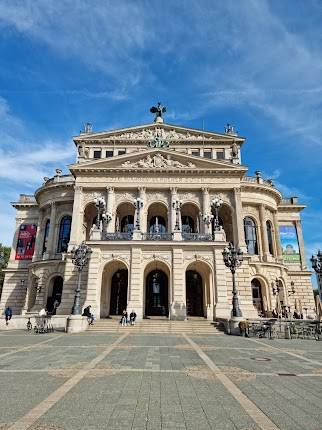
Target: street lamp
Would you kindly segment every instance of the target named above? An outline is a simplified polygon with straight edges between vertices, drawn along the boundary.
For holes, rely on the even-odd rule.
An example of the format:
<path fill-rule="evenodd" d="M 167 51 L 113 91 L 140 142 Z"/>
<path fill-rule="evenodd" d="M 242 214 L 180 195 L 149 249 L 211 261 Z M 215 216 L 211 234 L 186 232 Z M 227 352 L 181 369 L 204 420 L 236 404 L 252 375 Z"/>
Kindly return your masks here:
<path fill-rule="evenodd" d="M 136 210 L 136 226 L 135 224 L 136 230 L 140 230 L 140 211 L 143 207 L 143 199 L 139 197 L 134 201 L 134 206 Z"/>
<path fill-rule="evenodd" d="M 320 299 L 322 299 L 322 252 L 319 250 L 318 249 L 317 255 L 312 255 L 311 259 L 310 260 L 312 264 L 312 267 L 316 273 L 318 282 Z"/>
<path fill-rule="evenodd" d="M 173 210 L 174 208 L 176 212 L 176 221 L 174 230 L 180 230 L 180 225 L 179 216 L 182 205 L 182 201 L 178 200 L 177 200 L 172 203 Z"/>
<path fill-rule="evenodd" d="M 97 215 L 96 226 L 98 230 L 100 227 L 100 223 L 101 215 L 105 209 L 106 205 L 106 203 L 104 197 L 97 197 L 95 198 L 94 199 L 94 203 L 97 210 Z"/>
<path fill-rule="evenodd" d="M 228 246 L 224 248 L 223 254 L 222 252 L 225 265 L 229 268 L 232 274 L 233 285 L 232 294 L 233 294 L 232 301 L 232 317 L 241 317 L 242 313 L 239 306 L 238 295 L 235 278 L 236 269 L 242 264 L 243 258 L 243 253 L 239 247 L 238 249 L 230 242 Z"/>
<path fill-rule="evenodd" d="M 73 247 L 71 251 L 72 257 L 72 262 L 77 270 L 78 274 L 77 285 L 75 290 L 74 303 L 72 309 L 72 315 L 81 315 L 80 296 L 81 274 L 84 268 L 87 264 L 91 254 L 92 250 L 83 242 L 77 247 Z"/>
<path fill-rule="evenodd" d="M 219 196 L 215 196 L 211 203 L 211 206 L 214 211 L 215 214 L 214 219 L 214 231 L 220 231 L 219 219 L 218 212 L 219 214 L 219 210 L 223 203 L 223 201 Z"/>

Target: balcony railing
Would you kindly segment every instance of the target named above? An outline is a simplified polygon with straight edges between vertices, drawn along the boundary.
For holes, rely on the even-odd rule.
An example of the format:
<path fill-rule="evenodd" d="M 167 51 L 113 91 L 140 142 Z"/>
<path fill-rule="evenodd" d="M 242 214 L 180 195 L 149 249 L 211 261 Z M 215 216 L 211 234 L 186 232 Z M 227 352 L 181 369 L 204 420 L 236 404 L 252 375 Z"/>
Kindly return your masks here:
<path fill-rule="evenodd" d="M 182 233 L 182 236 L 183 240 L 188 241 L 212 241 L 213 239 L 213 238 L 212 234 L 193 233 Z"/>
<path fill-rule="evenodd" d="M 169 241 L 173 238 L 171 233 L 142 233 L 142 240 L 153 241 Z"/>
<path fill-rule="evenodd" d="M 112 233 L 103 233 L 102 238 L 103 240 L 112 241 L 117 241 L 122 240 L 127 241 L 132 239 L 132 232 L 116 232 Z"/>

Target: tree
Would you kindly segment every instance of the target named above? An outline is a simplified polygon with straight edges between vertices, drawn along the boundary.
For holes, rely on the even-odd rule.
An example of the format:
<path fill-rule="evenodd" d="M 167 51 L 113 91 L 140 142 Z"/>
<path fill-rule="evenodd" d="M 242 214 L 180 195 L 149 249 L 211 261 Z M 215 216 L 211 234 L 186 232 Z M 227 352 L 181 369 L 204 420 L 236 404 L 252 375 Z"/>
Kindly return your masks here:
<path fill-rule="evenodd" d="M 2 246 L 1 242 L 0 245 L 0 251 L 1 255 L 3 252 L 3 262 L 1 258 L 0 263 L 0 299 L 1 297 L 4 280 L 4 274 L 5 276 L 3 269 L 5 269 L 7 266 L 10 256 L 11 249 L 10 247 Z"/>

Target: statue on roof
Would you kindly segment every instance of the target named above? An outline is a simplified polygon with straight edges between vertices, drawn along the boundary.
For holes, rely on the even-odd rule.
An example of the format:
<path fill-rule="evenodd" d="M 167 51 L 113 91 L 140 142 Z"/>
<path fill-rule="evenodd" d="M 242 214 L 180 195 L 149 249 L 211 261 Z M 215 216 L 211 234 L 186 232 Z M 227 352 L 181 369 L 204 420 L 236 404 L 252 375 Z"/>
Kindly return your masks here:
<path fill-rule="evenodd" d="M 162 103 L 158 102 L 157 105 L 158 106 L 153 106 L 150 108 L 150 112 L 155 114 L 155 117 L 154 122 L 159 123 L 163 123 L 163 121 L 162 114 L 166 112 L 166 107 L 160 104 Z"/>

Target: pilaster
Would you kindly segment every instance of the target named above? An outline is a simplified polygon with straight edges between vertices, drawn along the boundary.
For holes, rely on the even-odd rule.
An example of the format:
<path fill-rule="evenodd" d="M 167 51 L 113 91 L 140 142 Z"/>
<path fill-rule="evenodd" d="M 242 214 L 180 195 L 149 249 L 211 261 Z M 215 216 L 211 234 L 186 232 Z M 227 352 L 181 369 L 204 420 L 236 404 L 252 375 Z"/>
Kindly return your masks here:
<path fill-rule="evenodd" d="M 234 238 L 235 246 L 239 247 L 243 252 L 247 252 L 247 247 L 245 241 L 244 229 L 243 222 L 243 215 L 241 197 L 241 192 L 240 188 L 234 188 L 233 190 L 234 210 L 235 208 L 233 219 L 234 234 Z"/>
<path fill-rule="evenodd" d="M 302 270 L 303 270 L 307 269 L 307 265 L 305 252 L 303 234 L 301 221 L 300 220 L 296 220 L 295 222 L 298 240 L 299 244 L 299 248 L 301 260 L 301 266 Z"/>
<path fill-rule="evenodd" d="M 56 220 L 56 214 L 57 206 L 55 202 L 52 202 L 51 204 L 50 221 L 50 225 L 49 229 L 48 240 L 47 253 L 49 257 L 54 257 L 57 245 L 55 240 Z"/>
<path fill-rule="evenodd" d="M 135 247 L 131 249 L 131 260 L 130 273 L 128 285 L 129 285 L 128 294 L 128 301 L 127 308 L 128 312 L 135 311 L 138 319 L 142 319 L 144 315 L 144 290 L 143 286 L 144 284 L 143 280 L 142 261 L 142 252 L 141 248 Z"/>
<path fill-rule="evenodd" d="M 278 221 L 277 212 L 276 210 L 273 214 L 274 234 L 275 245 L 277 258 L 279 262 L 283 262 L 282 248 L 281 246 L 279 230 L 279 226 Z"/>
<path fill-rule="evenodd" d="M 264 261 L 268 261 L 269 259 L 269 253 L 268 238 L 267 234 L 266 221 L 265 207 L 262 203 L 259 207 L 259 211 L 260 223 L 262 242 L 263 256 Z"/>
<path fill-rule="evenodd" d="M 83 188 L 76 185 L 74 189 L 74 197 L 73 212 L 72 219 L 71 232 L 69 246 L 69 250 L 78 245 L 83 240 L 82 233 L 83 215 L 84 211 L 83 204 L 83 193 L 82 195 Z"/>
<path fill-rule="evenodd" d="M 185 279 L 185 271 L 183 265 L 183 249 L 173 248 L 172 253 L 172 285 L 170 297 L 170 319 L 179 320 L 186 320 L 186 302 Z"/>
<path fill-rule="evenodd" d="M 209 190 L 208 188 L 202 188 L 202 203 L 203 217 L 208 216 L 206 215 L 211 215 L 210 201 Z M 208 223 L 203 222 L 203 232 L 206 234 L 211 234 L 211 228 L 212 230 L 211 223 L 206 224 Z"/>

